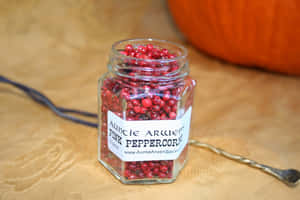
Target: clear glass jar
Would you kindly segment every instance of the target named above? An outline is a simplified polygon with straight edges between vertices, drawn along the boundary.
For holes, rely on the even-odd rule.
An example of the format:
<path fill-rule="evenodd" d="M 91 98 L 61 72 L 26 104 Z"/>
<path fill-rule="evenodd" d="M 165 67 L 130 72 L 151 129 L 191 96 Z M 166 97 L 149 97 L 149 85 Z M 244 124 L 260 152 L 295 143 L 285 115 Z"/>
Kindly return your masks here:
<path fill-rule="evenodd" d="M 126 184 L 138 184 L 169 183 L 174 181 L 187 160 L 188 140 L 191 110 L 193 99 L 193 92 L 196 82 L 190 78 L 187 57 L 187 51 L 183 46 L 162 40 L 150 39 L 132 39 L 117 42 L 113 44 L 108 65 L 108 72 L 99 79 L 98 96 L 99 112 L 98 159 L 117 179 Z"/>

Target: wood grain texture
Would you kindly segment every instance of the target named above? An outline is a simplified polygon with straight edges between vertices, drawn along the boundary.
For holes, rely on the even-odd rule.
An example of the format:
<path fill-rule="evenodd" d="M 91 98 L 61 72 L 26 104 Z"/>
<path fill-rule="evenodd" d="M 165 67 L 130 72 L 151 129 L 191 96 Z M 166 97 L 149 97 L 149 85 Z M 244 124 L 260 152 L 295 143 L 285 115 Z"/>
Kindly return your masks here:
<path fill-rule="evenodd" d="M 189 48 L 191 75 L 198 81 L 193 110 L 191 133 L 192 137 L 225 149 L 234 153 L 238 153 L 261 162 L 283 168 L 289 167 L 300 168 L 300 79 L 256 70 L 247 69 L 224 63 L 202 54 L 186 43 L 174 25 L 167 9 L 165 2 L 157 0 L 134 1 L 74 0 L 51 0 L 44 1 L 34 0 L 20 1 L 14 0 L 8 1 L 0 0 L 0 73 L 40 90 L 53 99 L 59 105 L 97 112 L 97 80 L 106 70 L 106 64 L 111 44 L 117 40 L 136 37 L 152 37 L 180 42 Z M 268 175 L 226 159 L 202 149 L 190 148 L 189 161 L 175 183 L 165 185 L 135 186 L 123 185 L 110 175 L 97 161 L 97 130 L 72 123 L 59 118 L 45 108 L 34 103 L 23 94 L 11 87 L 1 84 L 0 89 L 0 200 L 19 199 L 66 199 L 70 200 L 91 199 L 111 199 L 115 200 L 136 199 L 181 199 L 295 199 L 300 197 L 300 187 L 289 188 Z"/>

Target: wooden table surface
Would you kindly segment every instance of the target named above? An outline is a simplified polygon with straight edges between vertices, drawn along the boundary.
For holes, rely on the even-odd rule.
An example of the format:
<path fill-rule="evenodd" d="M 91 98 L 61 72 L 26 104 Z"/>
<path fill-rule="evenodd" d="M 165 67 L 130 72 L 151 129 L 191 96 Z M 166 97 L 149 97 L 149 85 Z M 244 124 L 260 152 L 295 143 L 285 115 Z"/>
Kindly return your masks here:
<path fill-rule="evenodd" d="M 97 80 L 106 70 L 106 65 L 111 44 L 120 39 L 139 37 L 153 37 L 183 43 L 189 50 L 191 74 L 198 82 L 193 109 L 191 133 L 191 137 L 279 168 L 300 168 L 300 78 L 245 68 L 225 63 L 199 52 L 186 42 L 175 26 L 168 12 L 166 2 L 157 0 L 132 1 L 78 0 L 44 0 L 8 1 L 0 0 L 0 73 L 42 91 L 60 106 L 82 109 L 97 112 Z M 136 199 L 236 199 L 274 199 L 300 199 L 300 187 L 290 188 L 275 179 L 259 171 L 226 159 L 206 150 L 192 147 L 189 152 L 189 161 L 175 183 L 162 185 L 133 186 L 123 185 L 112 176 L 97 162 L 97 130 L 72 123 L 55 116 L 52 112 L 32 101 L 21 92 L 7 85 L 0 84 L 0 200 L 25 199 L 68 199 L 111 199 L 115 200 Z"/>

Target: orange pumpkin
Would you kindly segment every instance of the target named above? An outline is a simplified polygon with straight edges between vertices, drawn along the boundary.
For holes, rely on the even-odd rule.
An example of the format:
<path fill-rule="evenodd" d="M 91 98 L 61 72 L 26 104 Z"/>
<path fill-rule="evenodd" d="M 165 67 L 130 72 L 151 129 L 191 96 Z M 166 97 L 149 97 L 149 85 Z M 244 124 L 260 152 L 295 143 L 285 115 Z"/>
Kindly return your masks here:
<path fill-rule="evenodd" d="M 300 75 L 300 1 L 296 0 L 200 0 L 168 0 L 169 8 L 176 22 L 181 30 L 186 36 L 190 42 L 200 49 L 210 54 L 231 62 L 251 66 L 262 67 L 269 70 L 291 74 Z"/>

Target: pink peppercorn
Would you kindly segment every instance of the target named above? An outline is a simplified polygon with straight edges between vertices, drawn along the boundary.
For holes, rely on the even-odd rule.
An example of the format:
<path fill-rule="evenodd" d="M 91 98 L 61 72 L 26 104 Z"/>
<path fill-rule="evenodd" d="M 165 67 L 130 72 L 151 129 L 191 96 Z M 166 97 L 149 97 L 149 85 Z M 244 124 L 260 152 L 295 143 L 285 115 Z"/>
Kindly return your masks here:
<path fill-rule="evenodd" d="M 169 115 L 170 119 L 176 119 L 176 113 L 174 112 L 170 112 Z"/>
<path fill-rule="evenodd" d="M 149 99 L 143 99 L 142 101 L 142 105 L 147 108 L 152 106 L 152 101 Z"/>
<path fill-rule="evenodd" d="M 168 167 L 164 165 L 163 165 L 161 166 L 160 167 L 160 171 L 164 173 L 168 171 Z"/>
<path fill-rule="evenodd" d="M 130 52 L 134 50 L 133 46 L 129 44 L 128 43 L 125 47 L 125 51 L 128 52 Z"/>

